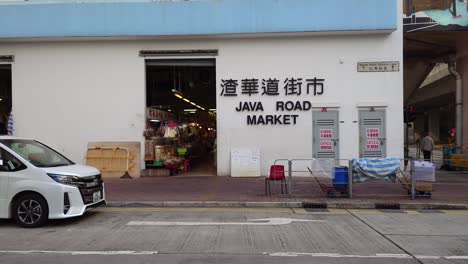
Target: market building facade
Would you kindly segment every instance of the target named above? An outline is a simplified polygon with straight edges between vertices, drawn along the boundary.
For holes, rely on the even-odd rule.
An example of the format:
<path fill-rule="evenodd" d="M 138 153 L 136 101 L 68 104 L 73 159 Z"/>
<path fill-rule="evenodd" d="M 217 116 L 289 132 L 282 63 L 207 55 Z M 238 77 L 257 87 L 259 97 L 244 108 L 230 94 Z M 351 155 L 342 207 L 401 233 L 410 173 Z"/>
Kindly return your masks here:
<path fill-rule="evenodd" d="M 161 165 L 191 154 L 193 164 L 205 162 L 204 168 L 219 176 L 266 175 L 276 159 L 311 158 L 348 159 L 358 157 L 403 157 L 403 64 L 402 0 L 342 0 L 326 1 L 290 0 L 156 1 L 38 1 L 7 1 L 0 4 L 0 80 L 5 97 L 1 103 L 11 102 L 2 111 L 5 121 L 12 112 L 15 136 L 34 138 L 47 143 L 77 162 L 84 162 L 89 142 L 140 142 L 139 164 L 141 168 Z"/>

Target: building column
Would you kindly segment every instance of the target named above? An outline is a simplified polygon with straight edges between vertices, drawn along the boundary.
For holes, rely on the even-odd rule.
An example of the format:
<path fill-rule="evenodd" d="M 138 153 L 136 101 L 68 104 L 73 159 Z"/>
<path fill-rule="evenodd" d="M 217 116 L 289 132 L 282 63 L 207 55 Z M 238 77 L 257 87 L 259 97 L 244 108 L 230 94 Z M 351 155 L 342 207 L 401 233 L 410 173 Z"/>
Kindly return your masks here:
<path fill-rule="evenodd" d="M 428 130 L 431 134 L 431 136 L 435 142 L 439 142 L 440 140 L 440 110 L 432 110 L 428 112 Z"/>
<path fill-rule="evenodd" d="M 464 37 L 459 39 L 457 51 L 457 71 L 461 74 L 462 78 L 463 94 L 462 99 L 463 97 L 463 106 L 462 110 L 463 116 L 462 121 L 463 119 L 463 126 L 462 124 L 463 129 L 462 134 L 462 143 L 463 147 L 468 147 L 468 45 L 466 45 L 467 41 L 468 41 L 468 37 Z M 464 153 L 468 152 L 464 149 Z"/>

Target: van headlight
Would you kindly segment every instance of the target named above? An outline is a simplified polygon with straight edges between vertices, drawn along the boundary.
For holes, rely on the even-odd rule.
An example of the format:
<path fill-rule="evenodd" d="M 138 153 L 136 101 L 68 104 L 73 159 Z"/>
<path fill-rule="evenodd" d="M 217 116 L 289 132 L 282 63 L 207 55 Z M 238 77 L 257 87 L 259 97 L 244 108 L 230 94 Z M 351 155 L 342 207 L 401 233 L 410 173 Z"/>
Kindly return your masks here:
<path fill-rule="evenodd" d="M 77 186 L 78 184 L 74 181 L 79 180 L 79 177 L 69 175 L 65 175 L 48 173 L 48 177 L 49 176 L 54 180 L 59 183 L 63 184 Z"/>

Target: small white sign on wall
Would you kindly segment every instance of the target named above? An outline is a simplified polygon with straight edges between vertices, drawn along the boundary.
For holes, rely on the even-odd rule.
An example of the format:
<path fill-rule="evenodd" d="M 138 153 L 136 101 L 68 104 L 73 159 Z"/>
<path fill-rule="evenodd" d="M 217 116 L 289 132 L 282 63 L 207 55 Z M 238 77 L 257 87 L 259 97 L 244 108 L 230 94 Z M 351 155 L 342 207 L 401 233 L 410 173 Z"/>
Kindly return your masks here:
<path fill-rule="evenodd" d="M 400 70 L 400 66 L 398 61 L 389 61 L 387 62 L 358 62 L 357 67 L 357 71 L 360 72 L 399 72 Z"/>
<path fill-rule="evenodd" d="M 261 176 L 260 161 L 260 150 L 257 148 L 231 148 L 231 177 L 254 177 Z"/>

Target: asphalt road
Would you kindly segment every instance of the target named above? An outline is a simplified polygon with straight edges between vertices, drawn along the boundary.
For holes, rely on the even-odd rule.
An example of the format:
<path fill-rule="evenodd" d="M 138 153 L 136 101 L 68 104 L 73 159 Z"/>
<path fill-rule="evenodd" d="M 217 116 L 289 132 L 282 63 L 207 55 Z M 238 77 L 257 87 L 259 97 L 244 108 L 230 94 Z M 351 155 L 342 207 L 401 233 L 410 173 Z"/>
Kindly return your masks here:
<path fill-rule="evenodd" d="M 468 263 L 468 211 L 445 211 L 429 212 L 407 211 L 337 210 L 310 212 L 300 209 L 177 208 L 103 208 L 87 214 L 83 217 L 69 220 L 53 221 L 46 227 L 35 229 L 22 229 L 7 221 L 0 221 L 0 263 L 111 263 L 115 264 L 140 263 L 283 263 Z"/>

